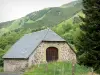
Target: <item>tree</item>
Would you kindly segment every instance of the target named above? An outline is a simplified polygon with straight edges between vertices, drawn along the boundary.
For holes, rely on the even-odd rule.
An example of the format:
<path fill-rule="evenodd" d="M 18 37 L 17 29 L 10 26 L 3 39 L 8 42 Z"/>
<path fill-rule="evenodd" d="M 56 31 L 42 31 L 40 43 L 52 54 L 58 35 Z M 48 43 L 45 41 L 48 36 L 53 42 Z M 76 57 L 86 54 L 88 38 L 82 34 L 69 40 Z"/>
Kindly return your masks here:
<path fill-rule="evenodd" d="M 80 36 L 78 36 L 78 39 L 75 45 L 76 45 L 77 51 L 77 57 L 79 64 L 82 64 L 89 67 L 92 67 L 94 70 L 95 71 L 99 73 L 100 73 L 100 0 L 83 0 L 83 13 L 85 14 L 85 18 L 82 18 L 81 16 L 81 18 L 83 22 L 84 23 L 80 26 L 81 32 Z"/>

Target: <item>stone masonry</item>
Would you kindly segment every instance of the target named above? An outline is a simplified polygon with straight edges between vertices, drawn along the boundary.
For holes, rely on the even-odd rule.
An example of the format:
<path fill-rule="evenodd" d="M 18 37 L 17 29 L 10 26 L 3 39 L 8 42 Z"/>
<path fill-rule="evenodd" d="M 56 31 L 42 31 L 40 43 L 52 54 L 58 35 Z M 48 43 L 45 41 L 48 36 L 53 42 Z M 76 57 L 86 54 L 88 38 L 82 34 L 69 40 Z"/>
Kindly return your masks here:
<path fill-rule="evenodd" d="M 34 64 L 46 63 L 47 62 L 46 59 L 46 49 L 49 47 L 54 47 L 58 49 L 58 61 L 72 61 L 76 62 L 76 56 L 74 52 L 73 51 L 66 42 L 42 42 L 36 49 L 30 57 L 29 56 L 28 64 L 30 67 L 33 63 Z"/>
<path fill-rule="evenodd" d="M 24 71 L 25 68 L 28 67 L 27 64 L 28 66 L 27 61 L 28 60 L 22 59 L 5 59 L 4 62 L 4 71 L 9 72 L 15 72 Z"/>

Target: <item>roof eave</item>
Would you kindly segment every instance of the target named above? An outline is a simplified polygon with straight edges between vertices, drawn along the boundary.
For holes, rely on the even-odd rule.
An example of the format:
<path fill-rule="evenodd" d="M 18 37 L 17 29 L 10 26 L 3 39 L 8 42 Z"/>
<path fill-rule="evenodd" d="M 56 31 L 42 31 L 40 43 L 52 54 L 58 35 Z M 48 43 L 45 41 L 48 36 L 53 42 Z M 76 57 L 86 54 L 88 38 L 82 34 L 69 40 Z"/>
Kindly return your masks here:
<path fill-rule="evenodd" d="M 54 40 L 42 40 L 42 42 L 67 42 L 64 40 L 60 41 Z"/>

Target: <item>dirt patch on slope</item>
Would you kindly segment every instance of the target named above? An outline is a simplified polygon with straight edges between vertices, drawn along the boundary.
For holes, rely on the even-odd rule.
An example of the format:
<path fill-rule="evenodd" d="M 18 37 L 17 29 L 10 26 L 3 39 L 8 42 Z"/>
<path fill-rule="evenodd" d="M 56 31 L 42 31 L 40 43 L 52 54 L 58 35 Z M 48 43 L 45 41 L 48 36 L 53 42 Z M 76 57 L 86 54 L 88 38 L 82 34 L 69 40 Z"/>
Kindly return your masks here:
<path fill-rule="evenodd" d="M 86 75 L 92 75 L 92 72 L 90 72 Z M 93 73 L 93 75 L 100 75 L 100 74 Z"/>

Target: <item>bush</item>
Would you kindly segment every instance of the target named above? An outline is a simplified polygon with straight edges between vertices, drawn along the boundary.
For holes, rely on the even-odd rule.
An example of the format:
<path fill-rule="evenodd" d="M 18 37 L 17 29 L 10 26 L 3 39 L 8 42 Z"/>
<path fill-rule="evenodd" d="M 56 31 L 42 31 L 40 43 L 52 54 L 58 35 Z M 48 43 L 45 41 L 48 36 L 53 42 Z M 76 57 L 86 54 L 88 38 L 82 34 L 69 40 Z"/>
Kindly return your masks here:
<path fill-rule="evenodd" d="M 3 72 L 3 67 L 0 67 L 0 72 Z"/>

